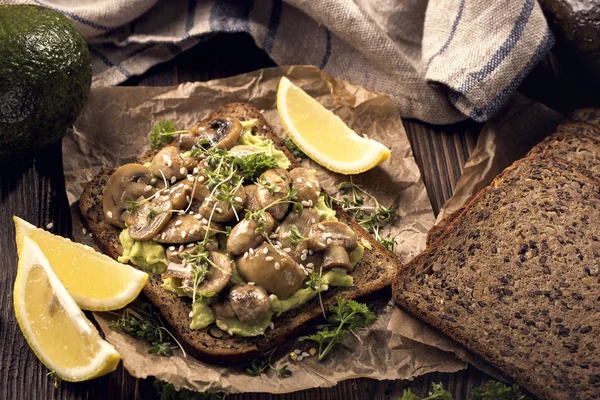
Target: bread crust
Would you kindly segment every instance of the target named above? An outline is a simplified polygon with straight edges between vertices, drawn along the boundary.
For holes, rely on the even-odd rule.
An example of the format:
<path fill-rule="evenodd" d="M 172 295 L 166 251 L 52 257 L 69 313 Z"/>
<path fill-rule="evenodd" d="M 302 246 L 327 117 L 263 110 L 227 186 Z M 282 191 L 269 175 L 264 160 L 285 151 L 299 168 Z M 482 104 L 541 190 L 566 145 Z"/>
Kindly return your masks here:
<path fill-rule="evenodd" d="M 188 353 L 200 360 L 212 363 L 230 364 L 243 362 L 264 355 L 265 351 L 278 345 L 295 333 L 302 330 L 321 317 L 321 311 L 318 299 L 313 299 L 301 307 L 296 308 L 273 318 L 274 329 L 268 329 L 264 336 L 251 337 L 229 336 L 218 338 L 211 336 L 208 328 L 197 330 L 189 330 L 191 303 L 191 299 L 182 298 L 162 288 L 160 276 L 152 275 L 142 292 L 150 303 L 159 310 L 166 323 Z M 398 259 L 375 240 L 343 211 L 339 207 L 335 207 L 338 218 L 349 225 L 357 234 L 360 240 L 366 240 L 373 249 L 365 251 L 364 257 L 351 274 L 354 279 L 354 285 L 349 288 L 334 287 L 323 293 L 322 298 L 326 308 L 334 303 L 335 297 L 340 296 L 352 299 L 377 293 L 390 285 L 393 277 L 398 270 L 403 267 Z M 103 252 L 116 259 L 122 254 L 122 247 L 119 240 L 120 229 L 112 225 L 105 219 L 102 209 L 102 191 L 114 170 L 104 170 L 89 182 L 81 196 L 79 203 L 83 223 L 92 234 L 95 242 Z M 255 125 L 256 133 L 274 141 L 276 147 L 284 152 L 292 164 L 292 168 L 299 165 L 271 128 L 258 109 L 247 103 L 232 103 L 223 106 L 211 113 L 207 119 L 223 117 L 237 118 L 241 120 L 258 119 Z M 151 159 L 155 152 L 150 152 L 137 161 L 143 163 Z"/>

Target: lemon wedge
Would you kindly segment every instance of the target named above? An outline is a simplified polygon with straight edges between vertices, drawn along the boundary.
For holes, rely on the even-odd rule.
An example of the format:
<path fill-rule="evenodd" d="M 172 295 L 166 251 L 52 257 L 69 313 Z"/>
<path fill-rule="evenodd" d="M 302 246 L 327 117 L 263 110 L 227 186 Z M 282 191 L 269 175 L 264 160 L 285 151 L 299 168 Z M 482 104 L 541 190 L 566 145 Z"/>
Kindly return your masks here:
<path fill-rule="evenodd" d="M 13 293 L 16 317 L 22 332 L 33 351 L 46 367 L 53 371 L 62 379 L 75 382 L 94 378 L 115 370 L 121 358 L 114 348 L 100 337 L 99 333 L 79 308 L 55 274 L 38 246 L 27 236 L 22 241 L 17 274 Z"/>
<path fill-rule="evenodd" d="M 71 296 L 82 309 L 97 311 L 104 311 L 122 308 L 138 296 L 148 279 L 148 274 L 116 261 L 107 256 L 97 252 L 88 246 L 73 242 L 63 237 L 54 235 L 27 222 L 15 216 L 16 238 L 18 253 L 21 258 L 24 237 L 28 236 L 38 245 L 54 271 Z"/>
<path fill-rule="evenodd" d="M 310 158 L 321 165 L 332 171 L 344 174 L 357 174 L 372 168 L 389 158 L 391 151 L 382 144 L 374 140 L 360 136 L 346 125 L 339 117 L 327 109 L 300 88 L 293 84 L 289 79 L 282 77 L 279 86 L 277 96 L 277 108 L 284 128 L 289 138 Z"/>

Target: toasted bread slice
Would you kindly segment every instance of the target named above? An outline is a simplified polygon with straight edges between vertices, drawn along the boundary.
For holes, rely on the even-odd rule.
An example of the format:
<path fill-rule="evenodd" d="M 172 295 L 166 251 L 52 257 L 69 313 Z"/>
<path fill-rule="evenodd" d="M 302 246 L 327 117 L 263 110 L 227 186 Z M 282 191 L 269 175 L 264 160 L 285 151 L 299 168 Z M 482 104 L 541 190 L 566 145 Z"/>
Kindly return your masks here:
<path fill-rule="evenodd" d="M 207 328 L 199 330 L 189 330 L 190 321 L 191 299 L 181 298 L 161 287 L 161 276 L 153 275 L 142 292 L 158 310 L 186 351 L 200 360 L 215 363 L 236 363 L 262 356 L 265 351 L 281 343 L 287 338 L 321 316 L 321 312 L 318 297 L 303 305 L 273 318 L 274 329 L 268 329 L 264 336 L 251 337 L 229 336 L 218 338 L 212 336 Z M 348 288 L 332 288 L 323 293 L 322 297 L 325 307 L 332 305 L 338 295 L 352 299 L 372 294 L 390 285 L 394 275 L 402 266 L 398 259 L 375 240 L 343 211 L 337 207 L 336 211 L 338 218 L 349 225 L 357 234 L 360 240 L 366 240 L 373 250 L 366 250 L 362 260 L 351 273 L 355 284 Z M 96 243 L 103 252 L 116 259 L 122 254 L 122 247 L 119 239 L 120 229 L 110 224 L 104 217 L 102 207 L 102 192 L 113 170 L 104 170 L 90 181 L 80 199 L 79 205 L 84 223 L 92 234 Z M 285 153 L 292 163 L 292 168 L 298 165 L 294 158 L 287 150 L 258 110 L 247 103 L 231 103 L 218 109 L 209 115 L 209 119 L 224 117 L 236 118 L 242 121 L 256 119 L 255 133 L 273 140 L 276 146 Z M 156 153 L 152 152 L 138 160 L 142 163 L 148 161 Z"/>

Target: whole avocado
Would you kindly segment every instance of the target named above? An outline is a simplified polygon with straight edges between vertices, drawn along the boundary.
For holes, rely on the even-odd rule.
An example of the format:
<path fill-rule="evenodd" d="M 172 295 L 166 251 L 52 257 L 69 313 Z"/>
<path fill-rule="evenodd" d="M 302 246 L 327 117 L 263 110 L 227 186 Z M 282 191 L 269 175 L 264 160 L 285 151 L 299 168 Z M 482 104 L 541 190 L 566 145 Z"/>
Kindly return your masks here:
<path fill-rule="evenodd" d="M 30 150 L 44 147 L 61 138 L 80 112 L 88 96 L 91 82 L 91 59 L 86 43 L 70 21 L 59 13 L 43 7 L 28 5 L 0 5 L 0 161 Z"/>

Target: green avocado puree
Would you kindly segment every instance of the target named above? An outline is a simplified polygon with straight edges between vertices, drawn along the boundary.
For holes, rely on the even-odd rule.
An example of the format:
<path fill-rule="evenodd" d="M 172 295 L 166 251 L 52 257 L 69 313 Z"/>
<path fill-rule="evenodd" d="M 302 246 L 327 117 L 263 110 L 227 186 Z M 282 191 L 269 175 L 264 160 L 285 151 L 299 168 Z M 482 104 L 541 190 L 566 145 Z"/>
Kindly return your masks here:
<path fill-rule="evenodd" d="M 214 313 L 210 307 L 206 304 L 201 301 L 196 301 L 193 305 L 192 312 L 192 316 L 191 320 L 190 329 L 195 330 L 202 329 L 206 327 L 215 322 L 215 317 Z"/>
<path fill-rule="evenodd" d="M 290 162 L 283 152 L 275 148 L 275 146 L 272 140 L 257 135 L 253 135 L 246 130 L 241 136 L 238 144 L 244 145 L 248 145 L 253 146 L 270 155 L 274 157 L 279 167 L 285 169 L 289 168 L 291 164 Z"/>
<path fill-rule="evenodd" d="M 334 210 L 327 206 L 325 200 L 325 196 L 321 195 L 318 200 L 314 207 L 317 212 L 319 216 L 321 221 L 337 220 L 336 214 Z"/>
<path fill-rule="evenodd" d="M 352 276 L 348 275 L 347 271 L 343 269 L 333 269 L 326 272 L 321 278 L 322 283 L 321 288 L 314 290 L 312 288 L 308 287 L 300 289 L 287 298 L 281 299 L 274 295 L 270 295 L 271 303 L 271 310 L 275 312 L 284 312 L 304 304 L 314 297 L 320 292 L 327 290 L 327 286 L 340 286 L 347 287 L 352 286 L 353 282 Z"/>
<path fill-rule="evenodd" d="M 169 277 L 167 278 L 163 278 L 163 282 L 161 286 L 166 290 L 167 290 L 176 294 L 180 297 L 187 297 L 189 296 L 187 292 L 182 289 L 182 278 Z"/>
<path fill-rule="evenodd" d="M 233 334 L 245 337 L 263 335 L 270 324 L 273 315 L 273 311 L 269 311 L 261 318 L 256 320 L 245 322 L 240 321 L 238 318 L 228 318 L 221 320 L 216 320 L 216 325 L 221 329 L 233 333 Z"/>
<path fill-rule="evenodd" d="M 165 250 L 163 246 L 153 241 L 136 241 L 129 236 L 127 228 L 120 233 L 119 238 L 123 248 L 123 255 L 118 258 L 118 262 L 125 263 L 130 262 L 135 265 L 153 272 L 155 274 L 161 274 L 165 272 L 167 268 L 167 263 Z"/>

